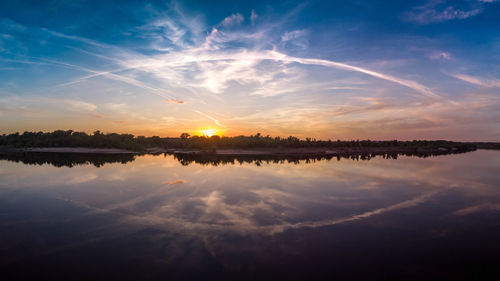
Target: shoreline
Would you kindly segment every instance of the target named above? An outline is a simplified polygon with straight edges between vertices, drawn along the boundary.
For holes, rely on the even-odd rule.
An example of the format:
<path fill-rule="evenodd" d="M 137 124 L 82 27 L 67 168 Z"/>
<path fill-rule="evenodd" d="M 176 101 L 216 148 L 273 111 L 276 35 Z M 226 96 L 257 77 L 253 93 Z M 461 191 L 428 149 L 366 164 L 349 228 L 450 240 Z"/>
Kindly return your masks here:
<path fill-rule="evenodd" d="M 141 154 L 138 152 L 129 150 L 113 148 L 97 148 L 75 147 L 30 147 L 28 148 L 1 148 L 0 153 L 4 152 L 7 153 L 25 152 L 48 153 L 71 153 L 92 154 Z"/>
<path fill-rule="evenodd" d="M 312 156 L 329 155 L 357 155 L 380 154 L 449 154 L 474 151 L 478 149 L 483 149 L 475 146 L 465 147 L 446 147 L 442 146 L 440 147 L 361 147 L 309 148 L 259 148 L 237 149 L 210 149 L 212 150 L 175 148 L 168 149 L 157 147 L 147 148 L 141 151 L 137 151 L 114 148 L 98 148 L 76 147 L 34 147 L 22 148 L 6 147 L 0 148 L 0 153 L 27 153 L 31 152 L 38 153 L 66 153 L 89 154 L 134 154 L 138 155 L 151 154 L 160 154 L 164 153 L 168 154 L 197 155 L 236 156 L 249 156 L 278 155 L 287 156 L 308 155 Z"/>

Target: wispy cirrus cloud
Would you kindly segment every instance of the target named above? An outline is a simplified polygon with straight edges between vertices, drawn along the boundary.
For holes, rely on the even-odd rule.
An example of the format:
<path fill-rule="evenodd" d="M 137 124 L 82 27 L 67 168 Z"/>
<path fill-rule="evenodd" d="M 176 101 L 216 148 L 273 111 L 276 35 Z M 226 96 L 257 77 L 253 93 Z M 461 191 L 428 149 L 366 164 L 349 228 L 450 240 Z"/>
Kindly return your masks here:
<path fill-rule="evenodd" d="M 168 181 L 163 182 L 163 184 L 168 185 L 172 185 L 185 183 L 188 181 L 184 179 L 176 179 L 178 180 Z"/>
<path fill-rule="evenodd" d="M 185 102 L 181 100 L 167 99 L 165 99 L 164 102 L 169 103 L 180 104 L 184 104 Z"/>
<path fill-rule="evenodd" d="M 93 111 L 98 107 L 95 105 L 90 103 L 77 100 L 66 100 L 65 102 L 68 106 L 74 110 L 79 111 Z"/>
<path fill-rule="evenodd" d="M 499 212 L 500 210 L 500 204 L 496 203 L 488 203 L 490 202 L 486 203 L 475 205 L 461 209 L 458 210 L 452 213 L 455 215 L 464 216 L 479 213 L 495 212 Z"/>
<path fill-rule="evenodd" d="M 452 57 L 451 53 L 442 51 L 444 52 L 434 52 L 429 55 L 429 58 L 432 60 L 451 60 L 452 58 Z"/>
<path fill-rule="evenodd" d="M 463 81 L 476 85 L 489 88 L 498 87 L 500 87 L 500 80 L 498 79 L 487 79 L 469 75 L 463 74 L 448 74 L 451 76 Z"/>
<path fill-rule="evenodd" d="M 357 72 L 405 86 L 425 96 L 436 99 L 442 99 L 429 88 L 415 81 L 400 78 L 364 68 L 340 62 L 322 59 L 308 58 L 290 56 L 277 50 L 261 49 L 259 43 L 265 40 L 272 42 L 272 36 L 259 32 L 254 33 L 223 31 L 214 29 L 205 39 L 205 43 L 180 50 L 148 56 L 132 56 L 119 62 L 125 68 L 145 71 L 172 83 L 178 83 L 189 86 L 197 90 L 204 89 L 214 93 L 220 93 L 231 83 L 236 81 L 245 86 L 254 83 L 263 86 L 268 82 L 286 78 L 287 72 L 293 64 L 313 65 Z M 278 71 L 268 71 L 261 66 L 271 63 L 278 66 Z M 227 48 L 235 43 L 244 41 L 250 47 Z M 290 40 L 298 34 L 284 33 L 280 39 Z M 171 76 L 172 71 L 175 72 L 175 77 Z"/>
<path fill-rule="evenodd" d="M 235 116 L 230 117 L 214 118 L 213 106 L 200 108 L 200 95 L 214 99 L 221 99 L 219 95 L 225 95 L 238 84 L 245 91 L 238 94 L 244 97 L 263 97 L 284 96 L 312 90 L 317 92 L 342 89 L 361 90 L 357 84 L 319 84 L 308 81 L 308 68 L 313 67 L 349 72 L 363 74 L 373 78 L 403 86 L 424 98 L 436 101 L 443 99 L 431 89 L 418 82 L 386 74 L 363 67 L 332 60 L 293 56 L 286 54 L 286 46 L 276 47 L 281 44 L 291 42 L 295 44 L 307 41 L 308 31 L 304 29 L 288 31 L 284 28 L 278 32 L 280 23 L 267 24 L 250 28 L 240 25 L 243 20 L 234 14 L 226 18 L 226 23 L 233 21 L 230 25 L 222 24 L 203 35 L 200 31 L 201 22 L 187 24 L 179 19 L 188 17 L 183 14 L 174 16 L 162 16 L 153 19 L 147 24 L 137 27 L 138 31 L 145 32 L 141 36 L 149 39 L 148 53 L 140 52 L 133 49 L 110 45 L 81 37 L 43 29 L 42 31 L 54 37 L 83 44 L 79 48 L 86 54 L 112 62 L 112 66 L 105 69 L 80 66 L 76 63 L 43 58 L 32 61 L 83 72 L 85 75 L 53 86 L 52 88 L 69 88 L 83 85 L 99 78 L 108 79 L 136 87 L 145 93 L 159 96 L 165 103 L 184 104 L 187 97 L 195 100 L 189 103 L 189 110 L 210 120 L 217 126 L 226 128 L 238 120 L 247 120 L 252 122 L 250 126 L 258 126 L 264 130 L 269 129 L 278 133 L 292 122 L 307 124 L 312 127 L 325 126 L 329 122 L 312 116 L 322 110 L 309 106 L 295 109 L 289 105 L 279 105 L 268 114 L 256 114 L 240 113 L 239 116 L 254 116 L 255 118 L 239 118 Z M 173 117 L 163 116 L 161 120 L 168 119 L 171 124 L 176 123 Z M 282 125 L 271 121 L 264 116 L 280 121 Z M 191 120 L 178 115 L 178 119 Z"/>
<path fill-rule="evenodd" d="M 302 37 L 306 35 L 307 35 L 307 30 L 294 30 L 292 31 L 286 32 L 281 36 L 281 40 L 282 42 L 286 42 L 294 39 Z"/>
<path fill-rule="evenodd" d="M 78 112 L 83 113 L 94 112 L 99 107 L 92 103 L 86 102 L 81 100 L 60 98 L 55 98 L 39 96 L 13 96 L 0 97 L 0 104 L 3 108 L 17 111 L 32 112 L 26 110 L 29 108 L 33 109 L 46 110 L 50 111 L 53 107 L 60 106 L 65 110 L 71 112 Z"/>
<path fill-rule="evenodd" d="M 250 19 L 252 24 L 255 24 L 256 19 L 257 21 L 258 15 L 253 8 L 251 11 Z"/>
<path fill-rule="evenodd" d="M 236 14 L 232 14 L 232 15 L 225 18 L 221 23 L 221 25 L 227 27 L 241 24 L 244 20 L 244 16 L 238 13 Z"/>
<path fill-rule="evenodd" d="M 60 85 L 64 86 L 81 82 L 98 76 L 102 76 L 143 88 L 161 96 L 167 96 L 166 100 L 181 100 L 174 97 L 163 87 L 157 87 L 139 80 L 129 75 L 118 74 L 124 70 L 132 70 L 132 73 L 145 72 L 150 74 L 170 85 L 179 85 L 192 91 L 207 90 L 213 93 L 221 92 L 234 82 L 246 85 L 254 83 L 261 88 L 280 79 L 287 79 L 286 74 L 290 69 L 291 64 L 314 65 L 339 69 L 363 73 L 367 75 L 402 85 L 428 97 L 440 99 L 431 89 L 415 81 L 399 78 L 361 67 L 330 60 L 289 56 L 281 51 L 265 48 L 266 44 L 271 46 L 278 42 L 266 28 L 249 31 L 241 30 L 220 30 L 214 29 L 202 40 L 192 38 L 199 36 L 201 23 L 187 25 L 181 22 L 176 22 L 170 17 L 161 17 L 139 28 L 150 32 L 149 36 L 153 43 L 150 48 L 160 53 L 156 54 L 145 55 L 129 50 L 120 49 L 118 56 L 110 56 L 121 68 L 110 71 L 93 70 L 69 64 L 63 64 L 91 74 Z M 100 51 L 107 53 L 106 49 L 114 48 L 108 44 L 102 44 L 93 40 L 46 30 L 55 36 L 77 41 L 97 47 L 102 47 Z M 286 42 L 307 36 L 307 30 L 286 31 L 278 37 L 281 42 Z M 233 14 L 222 21 L 223 28 L 236 23 L 240 24 L 244 19 L 241 14 Z M 166 37 L 170 44 L 182 48 L 176 49 L 159 47 Z M 268 72 L 261 65 L 270 63 L 274 64 L 278 67 Z M 239 42 L 246 45 L 236 49 L 232 46 Z M 188 16 L 181 13 L 175 18 L 184 18 Z M 249 88 L 249 94 L 254 91 Z"/>
<path fill-rule="evenodd" d="M 211 120 L 218 126 L 222 127 L 226 127 L 226 126 L 219 122 L 219 120 L 205 113 L 198 110 L 195 110 L 195 112 Z"/>
<path fill-rule="evenodd" d="M 278 79 L 289 70 L 289 65 L 295 63 L 328 67 L 363 73 L 370 76 L 393 82 L 412 89 L 428 97 L 439 98 L 433 91 L 417 82 L 399 78 L 364 68 L 330 60 L 298 57 L 294 57 L 277 50 L 270 50 L 262 47 L 264 41 L 272 46 L 274 38 L 266 29 L 250 32 L 238 30 L 221 30 L 213 29 L 198 45 L 195 40 L 186 39 L 180 40 L 186 35 L 194 36 L 192 28 L 175 22 L 168 18 L 154 19 L 150 24 L 141 27 L 161 36 L 152 36 L 154 44 L 150 47 L 161 53 L 146 56 L 139 53 L 105 44 L 89 39 L 44 29 L 43 30 L 56 37 L 74 40 L 99 48 L 95 55 L 109 54 L 109 48 L 119 55 L 110 55 L 110 59 L 123 67 L 108 71 L 95 70 L 64 62 L 50 61 L 46 62 L 86 72 L 90 74 L 56 86 L 68 86 L 101 76 L 143 88 L 168 100 L 181 100 L 174 97 L 164 89 L 156 87 L 128 75 L 118 74 L 126 70 L 147 72 L 170 84 L 184 85 L 196 91 L 202 88 L 214 93 L 222 92 L 233 80 L 245 84 L 256 83 L 262 86 L 271 81 Z M 296 30 L 282 33 L 279 37 L 281 42 L 287 42 L 307 35 L 307 30 Z M 233 14 L 223 20 L 223 27 L 242 22 L 244 18 L 239 14 Z M 158 41 L 164 40 L 162 36 L 166 37 L 171 44 L 182 48 L 176 49 L 158 47 Z M 264 63 L 277 63 L 279 70 L 268 72 L 259 67 Z M 245 42 L 246 47 L 228 48 L 238 42 Z M 197 30 L 200 24 L 195 24 Z M 153 27 L 161 28 L 155 31 Z"/>
<path fill-rule="evenodd" d="M 477 15 L 483 12 L 485 8 L 485 4 L 495 2 L 493 1 L 458 1 L 436 0 L 431 0 L 424 5 L 415 7 L 410 11 L 403 14 L 402 19 L 419 24 L 429 24 L 453 20 L 463 20 Z"/>

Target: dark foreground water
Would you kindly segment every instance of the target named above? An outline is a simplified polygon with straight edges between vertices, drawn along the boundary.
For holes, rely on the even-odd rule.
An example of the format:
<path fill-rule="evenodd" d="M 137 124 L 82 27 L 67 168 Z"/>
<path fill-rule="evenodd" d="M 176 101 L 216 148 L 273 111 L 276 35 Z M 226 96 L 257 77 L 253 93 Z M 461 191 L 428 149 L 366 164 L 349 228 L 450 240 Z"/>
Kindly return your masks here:
<path fill-rule="evenodd" d="M 500 280 L 500 151 L 477 151 L 472 153 L 422 158 L 401 156 L 396 159 L 373 158 L 369 160 L 335 159 L 287 159 L 259 158 L 189 159 L 160 156 L 45 154 L 4 155 L 0 163 L 0 280 L 387 280 Z"/>

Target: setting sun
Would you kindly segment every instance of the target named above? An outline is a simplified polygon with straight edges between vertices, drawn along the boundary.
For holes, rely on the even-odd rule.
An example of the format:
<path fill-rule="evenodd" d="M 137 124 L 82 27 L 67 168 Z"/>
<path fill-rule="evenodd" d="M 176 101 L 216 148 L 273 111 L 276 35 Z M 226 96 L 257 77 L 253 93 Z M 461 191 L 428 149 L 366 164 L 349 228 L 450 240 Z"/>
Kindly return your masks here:
<path fill-rule="evenodd" d="M 201 129 L 197 131 L 196 130 L 196 134 L 200 136 L 204 136 L 211 137 L 215 135 L 221 135 L 221 131 L 219 129 L 213 128 L 204 128 L 206 129 Z"/>

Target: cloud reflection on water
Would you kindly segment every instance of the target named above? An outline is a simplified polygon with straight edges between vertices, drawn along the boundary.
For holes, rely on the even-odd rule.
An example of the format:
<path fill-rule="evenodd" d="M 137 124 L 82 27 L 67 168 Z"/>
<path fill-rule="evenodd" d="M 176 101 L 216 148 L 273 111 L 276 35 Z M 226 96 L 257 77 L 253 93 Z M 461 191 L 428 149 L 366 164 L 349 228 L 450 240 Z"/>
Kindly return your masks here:
<path fill-rule="evenodd" d="M 80 166 L 76 168 L 55 168 L 47 166 L 31 166 L 2 162 L 5 171 L 2 175 L 2 189 L 38 188 L 54 193 L 59 198 L 89 209 L 89 216 L 98 213 L 112 213 L 125 223 L 151 225 L 171 231 L 225 231 L 247 233 L 274 233 L 302 227 L 319 227 L 360 220 L 405 208 L 411 208 L 453 188 L 460 190 L 474 189 L 476 193 L 486 189 L 490 191 L 492 187 L 490 182 L 479 181 L 470 174 L 457 174 L 455 170 L 469 168 L 469 157 L 481 158 L 482 151 L 469 154 L 422 159 L 402 157 L 397 161 L 377 158 L 369 161 L 316 161 L 298 164 L 287 163 L 258 166 L 246 164 L 212 167 L 200 165 L 183 166 L 171 156 L 138 156 L 136 161 L 126 165 L 116 164 L 105 165 L 98 169 L 90 166 Z M 164 174 L 175 174 L 177 179 L 169 179 Z M 23 174 L 23 180 L 19 182 L 20 169 Z"/>

